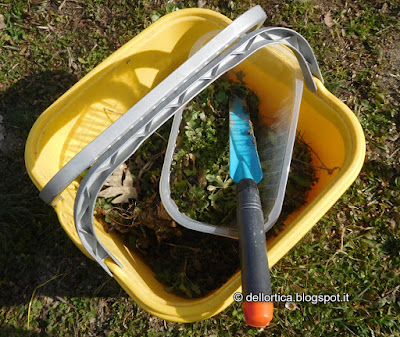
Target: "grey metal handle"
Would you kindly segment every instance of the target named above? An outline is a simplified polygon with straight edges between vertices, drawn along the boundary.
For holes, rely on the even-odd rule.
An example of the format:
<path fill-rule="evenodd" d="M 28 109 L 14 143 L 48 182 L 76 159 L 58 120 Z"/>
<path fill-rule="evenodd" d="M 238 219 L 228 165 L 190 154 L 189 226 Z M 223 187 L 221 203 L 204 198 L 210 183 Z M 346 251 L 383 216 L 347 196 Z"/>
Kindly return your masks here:
<path fill-rule="evenodd" d="M 181 85 L 186 82 L 225 50 L 228 46 L 248 32 L 258 28 L 262 25 L 267 16 L 260 6 L 255 6 L 240 16 L 211 40 L 196 53 L 174 71 L 164 80 L 116 121 L 112 124 L 90 143 L 70 160 L 61 170 L 56 173 L 40 192 L 40 196 L 46 203 L 51 204 L 54 199 L 75 179 L 92 164 L 124 135 L 133 130 L 137 123 L 142 121 L 146 123 L 153 117 L 152 113 L 156 107 L 163 103 L 170 96 L 175 94 Z"/>
<path fill-rule="evenodd" d="M 300 36 L 300 42 L 305 40 L 300 34 L 283 28 L 285 37 L 277 39 L 276 36 L 281 28 L 264 28 L 248 34 L 243 38 L 200 70 L 186 82 L 182 82 L 174 94 L 164 98 L 158 106 L 152 106 L 149 113 L 141 119 L 134 122 L 123 136 L 119 136 L 117 142 L 111 146 L 91 167 L 81 183 L 75 199 L 74 218 L 78 234 L 84 247 L 111 276 L 111 272 L 104 262 L 107 257 L 111 257 L 117 264 L 121 266 L 119 262 L 98 239 L 93 225 L 93 211 L 97 196 L 108 176 L 112 174 L 116 168 L 129 158 L 147 138 L 195 96 L 215 80 L 261 48 L 271 44 L 283 44 L 288 46 L 293 50 L 304 70 L 304 76 L 311 86 L 311 90 L 316 89 L 308 63 L 315 61 L 315 58 L 306 60 L 300 52 L 292 46 L 290 41 Z M 229 230 L 219 235 L 230 235 Z"/>

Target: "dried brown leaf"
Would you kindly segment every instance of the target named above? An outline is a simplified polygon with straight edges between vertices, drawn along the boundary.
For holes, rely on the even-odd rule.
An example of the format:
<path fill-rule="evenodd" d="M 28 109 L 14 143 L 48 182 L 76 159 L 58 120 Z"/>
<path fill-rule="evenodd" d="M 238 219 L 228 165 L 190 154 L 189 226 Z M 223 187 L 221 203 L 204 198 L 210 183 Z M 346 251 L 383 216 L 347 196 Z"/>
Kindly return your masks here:
<path fill-rule="evenodd" d="M 198 0 L 197 5 L 200 9 L 201 8 L 205 6 L 207 2 L 204 0 Z"/>
<path fill-rule="evenodd" d="M 0 15 L 0 29 L 4 29 L 6 28 L 5 19 L 4 21 L 4 17 L 1 13 Z"/>
<path fill-rule="evenodd" d="M 324 17 L 324 21 L 325 23 L 328 27 L 332 27 L 333 26 L 333 22 L 332 18 L 331 13 L 329 10 L 325 15 Z"/>
<path fill-rule="evenodd" d="M 104 184 L 109 187 L 99 193 L 99 196 L 106 198 L 117 197 L 111 202 L 114 204 L 128 203 L 130 198 L 137 199 L 138 195 L 136 189 L 133 185 L 133 180 L 130 172 L 125 163 L 117 168 L 117 170 L 106 180 L 108 181 Z"/>
<path fill-rule="evenodd" d="M 158 214 L 158 215 L 161 219 L 171 221 L 172 219 L 165 209 L 162 203 L 161 202 L 159 206 L 157 206 Z"/>

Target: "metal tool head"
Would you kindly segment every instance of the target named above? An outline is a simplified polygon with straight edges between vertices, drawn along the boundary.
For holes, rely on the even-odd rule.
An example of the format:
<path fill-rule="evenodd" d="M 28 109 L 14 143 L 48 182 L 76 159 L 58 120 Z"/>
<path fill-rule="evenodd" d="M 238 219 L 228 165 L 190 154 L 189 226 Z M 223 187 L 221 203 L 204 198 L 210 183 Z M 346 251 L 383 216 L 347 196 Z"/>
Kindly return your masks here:
<path fill-rule="evenodd" d="M 237 183 L 241 180 L 245 178 L 253 179 L 258 184 L 261 180 L 263 175 L 257 150 L 253 126 L 245 103 L 239 97 L 235 97 L 230 101 L 229 122 L 229 158 L 230 162 L 229 166 L 230 176 L 233 181 Z"/>

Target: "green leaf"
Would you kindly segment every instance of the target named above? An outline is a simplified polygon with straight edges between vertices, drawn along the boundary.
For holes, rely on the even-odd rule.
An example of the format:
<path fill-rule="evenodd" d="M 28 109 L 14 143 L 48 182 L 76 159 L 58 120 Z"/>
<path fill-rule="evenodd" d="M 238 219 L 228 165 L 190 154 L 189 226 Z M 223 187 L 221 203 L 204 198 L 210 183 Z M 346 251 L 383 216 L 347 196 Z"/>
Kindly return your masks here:
<path fill-rule="evenodd" d="M 211 183 L 215 183 L 214 182 L 218 183 L 218 181 L 215 175 L 210 174 L 206 174 L 206 180 Z"/>
<path fill-rule="evenodd" d="M 220 104 L 222 104 L 226 102 L 227 102 L 228 97 L 224 91 L 220 90 L 215 96 L 215 100 Z"/>
<path fill-rule="evenodd" d="M 176 5 L 172 3 L 168 3 L 166 6 L 166 12 L 169 13 L 176 11 L 177 7 Z"/>
<path fill-rule="evenodd" d="M 156 12 L 155 13 L 154 11 L 150 17 L 153 23 L 154 22 L 156 21 L 160 18 L 160 14 Z"/>
<path fill-rule="evenodd" d="M 298 184 L 304 187 L 308 187 L 311 186 L 312 182 L 306 178 L 302 176 L 296 175 L 292 175 L 291 178 Z"/>
<path fill-rule="evenodd" d="M 206 209 L 209 205 L 209 202 L 204 200 L 199 200 L 197 203 L 198 208 L 204 210 L 202 209 Z"/>

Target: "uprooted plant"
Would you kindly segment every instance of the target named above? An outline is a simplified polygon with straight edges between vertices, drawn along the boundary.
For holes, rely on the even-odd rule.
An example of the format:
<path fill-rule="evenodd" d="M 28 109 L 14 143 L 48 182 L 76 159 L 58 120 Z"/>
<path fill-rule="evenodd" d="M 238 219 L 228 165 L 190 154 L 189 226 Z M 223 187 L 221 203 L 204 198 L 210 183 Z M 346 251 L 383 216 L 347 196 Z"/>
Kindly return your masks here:
<path fill-rule="evenodd" d="M 158 280 L 167 286 L 166 290 L 176 294 L 191 297 L 201 296 L 219 287 L 240 268 L 237 241 L 189 230 L 174 222 L 165 210 L 159 196 L 159 183 L 170 126 L 170 121 L 153 134 L 127 162 L 119 167 L 109 179 L 100 194 L 96 205 L 95 214 L 107 232 L 117 232 L 124 236 L 125 243 L 137 253 L 151 266 Z M 235 186 L 229 177 L 229 131 L 227 127 L 229 115 L 229 100 L 232 95 L 238 95 L 245 98 L 253 122 L 257 120 L 258 110 L 258 98 L 238 76 L 238 81 L 233 82 L 227 78 L 222 78 L 206 89 L 189 104 L 185 110 L 172 166 L 171 195 L 181 212 L 194 219 L 216 225 L 234 221 L 236 207 Z M 299 132 L 296 138 L 291 166 L 282 213 L 269 236 L 277 233 L 288 215 L 306 203 L 307 194 L 316 180 L 316 168 L 312 163 L 313 151 Z"/>

